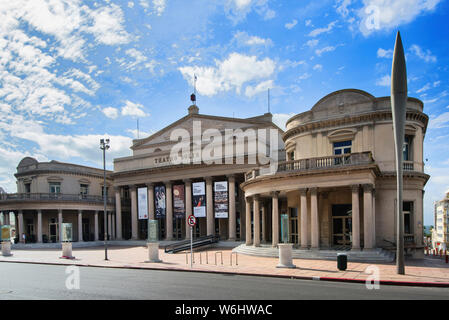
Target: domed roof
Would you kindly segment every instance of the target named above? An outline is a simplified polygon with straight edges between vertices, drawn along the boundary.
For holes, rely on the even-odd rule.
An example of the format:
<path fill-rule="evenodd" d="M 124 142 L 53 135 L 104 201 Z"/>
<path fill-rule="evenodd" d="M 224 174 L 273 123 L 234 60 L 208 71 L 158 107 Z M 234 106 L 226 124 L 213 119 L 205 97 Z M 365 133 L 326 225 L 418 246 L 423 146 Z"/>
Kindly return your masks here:
<path fill-rule="evenodd" d="M 19 162 L 18 167 L 18 168 L 22 167 L 26 167 L 35 164 L 39 163 L 38 162 L 37 160 L 31 157 L 25 157 Z"/>
<path fill-rule="evenodd" d="M 325 96 L 318 101 L 312 108 L 313 111 L 316 111 L 320 109 L 332 107 L 336 107 L 342 105 L 349 104 L 366 103 L 372 102 L 375 100 L 374 96 L 365 91 L 357 89 L 342 89 L 344 90 L 339 90 L 331 93 Z"/>

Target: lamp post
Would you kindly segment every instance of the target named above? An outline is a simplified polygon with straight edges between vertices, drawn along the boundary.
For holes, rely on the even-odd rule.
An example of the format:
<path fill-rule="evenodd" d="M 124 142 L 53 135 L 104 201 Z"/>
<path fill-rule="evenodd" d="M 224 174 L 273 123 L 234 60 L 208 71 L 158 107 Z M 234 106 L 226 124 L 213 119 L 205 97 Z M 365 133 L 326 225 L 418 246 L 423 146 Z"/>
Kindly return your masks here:
<path fill-rule="evenodd" d="M 108 235 L 107 230 L 107 210 L 106 205 L 107 207 L 106 176 L 106 167 L 105 154 L 106 150 L 110 148 L 109 143 L 109 139 L 101 139 L 100 142 L 100 149 L 103 150 L 103 158 L 104 184 L 103 189 L 104 209 L 104 236 L 105 256 L 105 260 L 108 260 L 107 249 L 107 239 Z"/>

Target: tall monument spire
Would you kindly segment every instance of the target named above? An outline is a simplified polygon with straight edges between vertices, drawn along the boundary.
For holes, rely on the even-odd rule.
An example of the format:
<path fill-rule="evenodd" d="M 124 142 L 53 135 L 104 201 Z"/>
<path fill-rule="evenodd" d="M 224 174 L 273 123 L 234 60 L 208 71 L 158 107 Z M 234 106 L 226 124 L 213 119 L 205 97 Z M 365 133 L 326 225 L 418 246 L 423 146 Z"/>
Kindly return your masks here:
<path fill-rule="evenodd" d="M 407 90 L 407 80 L 405 56 L 401 38 L 399 31 L 397 33 L 392 65 L 391 84 L 391 103 L 393 123 L 395 147 L 396 161 L 397 187 L 397 240 L 396 265 L 398 274 L 405 274 L 404 257 L 404 229 L 403 206 L 403 150 L 406 116 Z"/>

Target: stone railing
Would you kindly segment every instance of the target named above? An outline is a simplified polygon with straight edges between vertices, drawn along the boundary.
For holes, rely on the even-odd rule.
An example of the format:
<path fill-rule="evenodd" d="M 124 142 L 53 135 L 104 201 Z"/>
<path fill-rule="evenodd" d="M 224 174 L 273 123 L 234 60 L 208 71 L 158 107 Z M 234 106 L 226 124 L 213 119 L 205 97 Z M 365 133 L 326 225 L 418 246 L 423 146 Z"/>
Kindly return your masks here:
<path fill-rule="evenodd" d="M 404 161 L 403 164 L 403 170 L 406 171 L 414 171 L 414 165 L 413 161 Z"/>
<path fill-rule="evenodd" d="M 326 169 L 336 169 L 344 167 L 373 164 L 374 162 L 371 152 L 363 152 L 359 153 L 354 153 L 341 155 L 337 155 L 296 160 L 280 162 L 277 165 L 277 172 L 289 172 L 302 171 Z M 259 169 L 252 170 L 246 173 L 245 177 L 247 181 L 255 178 L 260 175 L 268 169 L 268 166 L 264 166 Z"/>
<path fill-rule="evenodd" d="M 103 196 L 76 194 L 50 193 L 18 193 L 10 194 L 4 193 L 6 194 L 0 194 L 0 203 L 15 202 L 21 201 L 21 202 L 44 201 L 56 201 L 79 202 L 104 203 Z M 113 204 L 116 200 L 112 197 L 107 197 L 107 204 Z"/>

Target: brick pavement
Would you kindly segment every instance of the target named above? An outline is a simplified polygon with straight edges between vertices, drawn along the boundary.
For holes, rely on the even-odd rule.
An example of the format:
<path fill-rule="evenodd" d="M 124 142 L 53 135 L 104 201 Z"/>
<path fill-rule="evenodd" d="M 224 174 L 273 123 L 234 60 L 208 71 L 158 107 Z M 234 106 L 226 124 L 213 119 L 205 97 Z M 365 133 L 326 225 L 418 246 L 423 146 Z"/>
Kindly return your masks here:
<path fill-rule="evenodd" d="M 190 253 L 167 254 L 161 249 L 158 254 L 163 263 L 145 263 L 148 258 L 148 250 L 142 246 L 133 247 L 113 247 L 108 250 L 109 261 L 104 261 L 104 251 L 103 247 L 83 248 L 76 248 L 72 251 L 76 259 L 70 260 L 60 258 L 62 251 L 57 249 L 28 249 L 13 250 L 13 256 L 7 257 L 0 256 L 1 261 L 56 264 L 67 265 L 130 268 L 140 268 L 205 272 L 232 273 L 246 275 L 257 275 L 300 278 L 322 280 L 358 281 L 363 282 L 372 275 L 370 271 L 374 266 L 379 272 L 381 282 L 400 282 L 404 285 L 415 283 L 419 285 L 449 286 L 449 265 L 445 263 L 444 259 L 428 256 L 421 260 L 406 260 L 406 275 L 396 275 L 395 263 L 371 263 L 349 262 L 346 271 L 338 271 L 336 261 L 320 260 L 292 259 L 296 269 L 276 268 L 279 259 L 275 258 L 258 257 L 239 254 L 237 264 L 236 264 L 234 252 L 231 266 L 231 248 L 214 248 L 195 252 L 193 268 L 190 267 Z M 217 264 L 215 264 L 215 255 L 217 259 Z"/>

